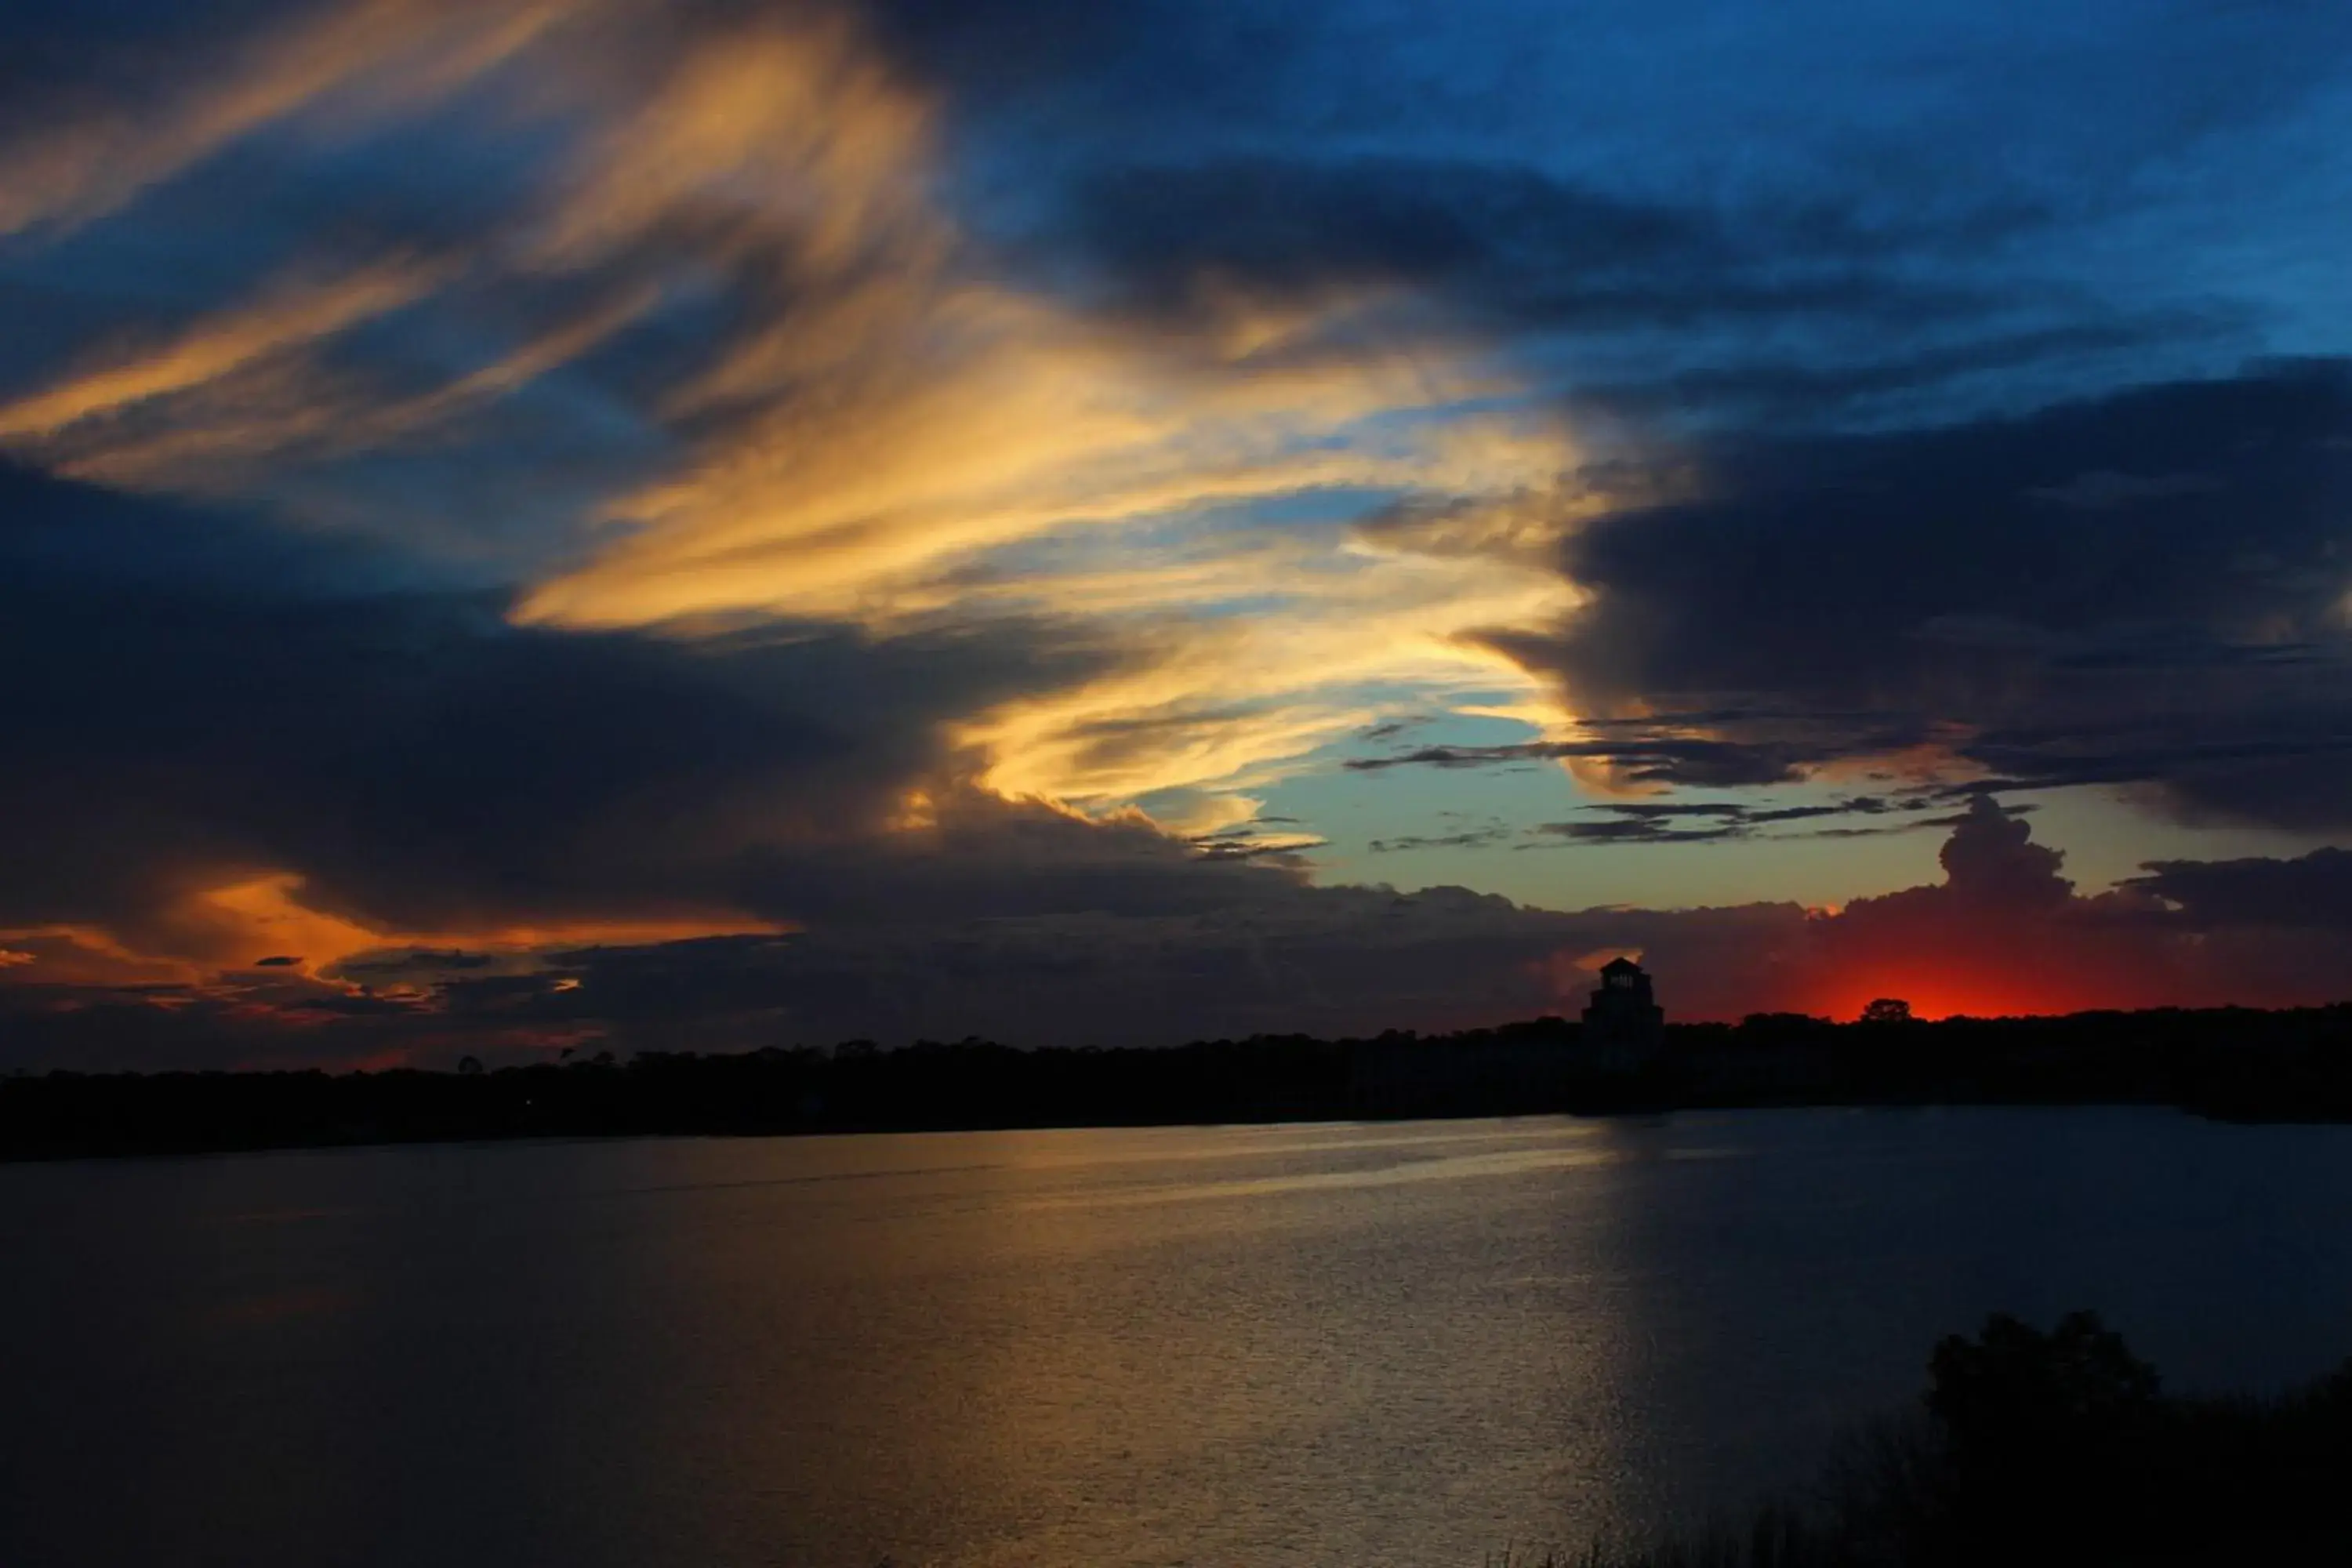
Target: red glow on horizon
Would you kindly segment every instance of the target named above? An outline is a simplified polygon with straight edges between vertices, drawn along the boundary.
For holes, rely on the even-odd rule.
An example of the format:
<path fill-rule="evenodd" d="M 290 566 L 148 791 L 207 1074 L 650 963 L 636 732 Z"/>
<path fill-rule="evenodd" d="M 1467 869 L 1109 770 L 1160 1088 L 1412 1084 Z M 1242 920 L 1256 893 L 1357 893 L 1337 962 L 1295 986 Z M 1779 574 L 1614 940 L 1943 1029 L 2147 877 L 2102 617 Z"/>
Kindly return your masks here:
<path fill-rule="evenodd" d="M 2053 986 L 2022 977 L 1987 977 L 1921 969 L 1880 970 L 1836 980 L 1807 1011 L 1843 1022 L 1857 1019 L 1871 1000 L 1895 997 L 1909 1004 L 1914 1017 L 1932 1021 L 1953 1017 L 2053 1016 L 2091 1010 L 2156 1005 L 2156 1001 L 2093 994 L 2084 986 Z"/>

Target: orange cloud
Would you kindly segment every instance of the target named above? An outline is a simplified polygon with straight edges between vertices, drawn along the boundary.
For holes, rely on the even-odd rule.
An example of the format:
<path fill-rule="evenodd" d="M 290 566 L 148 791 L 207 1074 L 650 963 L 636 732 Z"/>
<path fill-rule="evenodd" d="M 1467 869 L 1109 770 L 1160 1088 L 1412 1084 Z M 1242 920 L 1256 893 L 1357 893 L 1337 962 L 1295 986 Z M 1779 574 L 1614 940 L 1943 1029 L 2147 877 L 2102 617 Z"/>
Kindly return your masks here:
<path fill-rule="evenodd" d="M 781 934 L 792 927 L 725 910 L 691 910 L 614 917 L 585 917 L 425 932 L 387 929 L 312 908 L 302 901 L 303 879 L 296 874 L 273 872 L 188 893 L 129 938 L 92 926 L 58 926 L 0 931 L 0 967 L 18 970 L 13 979 L 55 984 L 124 984 L 214 985 L 222 974 L 254 969 L 264 959 L 293 958 L 295 963 L 269 966 L 292 978 L 333 980 L 341 963 L 382 950 L 466 948 L 470 951 L 517 953 L 555 948 L 653 943 L 714 935 Z"/>

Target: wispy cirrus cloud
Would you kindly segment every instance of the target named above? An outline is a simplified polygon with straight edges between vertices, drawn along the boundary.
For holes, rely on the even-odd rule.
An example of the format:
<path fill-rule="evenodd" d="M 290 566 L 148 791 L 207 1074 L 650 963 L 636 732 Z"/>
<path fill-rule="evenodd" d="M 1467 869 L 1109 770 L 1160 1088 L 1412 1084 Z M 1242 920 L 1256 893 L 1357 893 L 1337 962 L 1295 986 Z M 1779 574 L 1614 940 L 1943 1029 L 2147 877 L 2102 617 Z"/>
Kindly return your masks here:
<path fill-rule="evenodd" d="M 1536 702 L 1542 688 L 1471 634 L 1543 623 L 1571 594 L 1538 551 L 1432 551 L 1413 537 L 1343 526 L 1399 495 L 1497 506 L 1550 490 L 1579 457 L 1561 421 L 1470 338 L 1348 289 L 1230 290 L 1213 316 L 1178 334 L 1075 305 L 996 266 L 941 201 L 938 107 L 844 6 L 797 5 L 667 21 L 625 5 L 524 5 L 490 22 L 415 0 L 327 10 L 238 56 L 233 81 L 142 132 L 138 182 L 58 196 L 55 210 L 97 217 L 241 138 L 282 132 L 321 102 L 359 96 L 357 39 L 378 43 L 369 112 L 396 120 L 495 68 L 513 90 L 512 132 L 556 138 L 557 150 L 488 226 L 436 236 L 436 249 L 278 281 L 132 348 L 107 351 L 0 408 L 0 440 L 51 469 L 115 484 L 284 505 L 320 520 L 381 502 L 382 453 L 466 444 L 464 416 L 541 382 L 625 336 L 636 358 L 598 394 L 648 435 L 632 482 L 617 474 L 532 571 L 514 612 L 526 624 L 695 637 L 755 620 L 901 629 L 1037 615 L 1090 623 L 1125 654 L 1100 680 L 964 716 L 960 733 L 995 787 L 1112 806 L 1159 789 L 1243 788 L 1274 776 L 1393 700 L 1368 689 L 1511 687 Z M 505 353 L 432 374 L 369 330 L 397 311 L 409 338 L 481 312 L 508 315 Z M 580 304 L 540 325 L 513 322 L 516 292 L 535 281 Z M 1328 513 L 1316 529 L 1252 530 L 1255 513 L 1305 505 Z M 493 498 L 436 485 L 432 500 L 463 511 Z M 1539 510 L 1517 526 L 1555 539 L 1567 519 Z M 727 319 L 720 334 L 694 319 L 715 304 Z"/>
<path fill-rule="evenodd" d="M 97 221 L 130 205 L 143 194 L 248 137 L 308 115 L 349 122 L 376 121 L 425 110 L 505 65 L 593 0 L 487 0 L 463 5 L 441 0 L 354 0 L 297 14 L 229 46 L 201 48 L 134 100 L 67 110 L 0 148 L 0 234 L 71 227 Z"/>
<path fill-rule="evenodd" d="M 190 329 L 143 350 L 118 351 L 58 383 L 0 406 L 0 440 L 45 455 L 77 426 L 120 417 L 232 377 L 260 362 L 288 354 L 418 300 L 428 293 L 446 272 L 417 258 L 378 261 L 329 279 L 281 280 L 247 301 L 205 318 Z"/>

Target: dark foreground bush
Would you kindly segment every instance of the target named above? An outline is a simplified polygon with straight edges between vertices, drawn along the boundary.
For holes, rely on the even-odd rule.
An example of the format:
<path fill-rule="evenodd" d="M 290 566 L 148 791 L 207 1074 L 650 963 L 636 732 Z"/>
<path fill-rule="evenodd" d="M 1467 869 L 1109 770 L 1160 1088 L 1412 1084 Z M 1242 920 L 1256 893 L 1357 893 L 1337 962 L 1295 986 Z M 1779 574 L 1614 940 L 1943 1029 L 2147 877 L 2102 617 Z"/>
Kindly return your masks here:
<path fill-rule="evenodd" d="M 1986 1568 L 2016 1564 L 2098 1568 L 2168 1568 L 2171 1565 L 2352 1563 L 2352 1365 L 2281 1397 L 2221 1399 L 2164 1395 L 2157 1372 L 2090 1313 L 2074 1313 L 2046 1334 L 2007 1316 L 1993 1316 L 1974 1340 L 1953 1335 L 1935 1348 L 1921 1410 L 1853 1436 L 1809 1497 L 1766 1506 L 1744 1527 L 1722 1528 L 1631 1552 L 1594 1547 L 1580 1558 L 1551 1560 L 1550 1568 Z"/>

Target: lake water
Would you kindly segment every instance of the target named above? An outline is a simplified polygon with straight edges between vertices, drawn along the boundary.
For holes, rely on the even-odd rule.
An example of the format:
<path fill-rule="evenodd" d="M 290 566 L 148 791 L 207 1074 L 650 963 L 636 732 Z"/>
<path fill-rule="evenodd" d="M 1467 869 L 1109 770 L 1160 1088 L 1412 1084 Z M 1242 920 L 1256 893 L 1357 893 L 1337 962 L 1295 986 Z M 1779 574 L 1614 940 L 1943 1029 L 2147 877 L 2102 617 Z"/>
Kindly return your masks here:
<path fill-rule="evenodd" d="M 2179 1386 L 2266 1386 L 2320 1372 L 2352 1352 L 2352 1128 L 2234 1129 L 2157 1111 L 1952 1111 L 1717 1113 L 1645 1122 L 1535 1121 L 459 1146 L 0 1168 L 0 1564 L 830 1565 L 1477 1563 L 1512 1542 L 1575 1546 L 1805 1479 L 1841 1424 L 1911 1400 L 1933 1338 L 2001 1308 L 2041 1318 L 2095 1305 Z"/>

